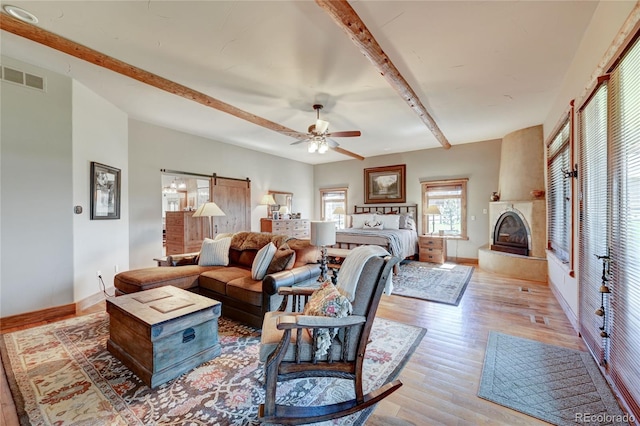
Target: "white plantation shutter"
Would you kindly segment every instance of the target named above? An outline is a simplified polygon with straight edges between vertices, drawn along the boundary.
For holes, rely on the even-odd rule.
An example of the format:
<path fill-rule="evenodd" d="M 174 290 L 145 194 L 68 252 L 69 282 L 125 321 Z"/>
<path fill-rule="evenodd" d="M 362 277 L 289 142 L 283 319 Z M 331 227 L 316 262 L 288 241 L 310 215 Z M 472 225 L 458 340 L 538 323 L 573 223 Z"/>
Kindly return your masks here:
<path fill-rule="evenodd" d="M 635 44 L 620 61 L 619 65 L 611 74 L 609 85 L 609 118 L 610 156 L 609 166 L 612 173 L 610 190 L 614 212 L 611 218 L 612 222 L 611 249 L 612 265 L 610 347 L 609 363 L 610 367 L 610 375 L 616 386 L 625 397 L 637 418 L 640 414 L 640 408 L 638 404 L 640 400 L 640 43 L 636 40 Z"/>
<path fill-rule="evenodd" d="M 565 177 L 564 172 L 572 169 L 570 154 L 570 121 L 568 116 L 557 134 L 553 138 L 547 147 L 547 166 L 548 178 L 547 201 L 548 229 L 548 248 L 556 254 L 563 262 L 568 263 L 570 255 L 571 205 L 572 201 L 571 192 L 572 179 Z"/>
<path fill-rule="evenodd" d="M 606 82 L 599 87 L 591 98 L 582 108 L 579 113 L 579 171 L 578 176 L 580 183 L 580 217 L 579 282 L 580 331 L 585 341 L 598 361 L 602 362 L 605 357 L 605 341 L 600 335 L 600 328 L 603 319 L 594 313 L 602 304 L 599 289 L 602 283 L 602 261 L 596 258 L 596 255 L 606 255 L 608 246 L 608 209 L 607 166 L 607 85 Z"/>

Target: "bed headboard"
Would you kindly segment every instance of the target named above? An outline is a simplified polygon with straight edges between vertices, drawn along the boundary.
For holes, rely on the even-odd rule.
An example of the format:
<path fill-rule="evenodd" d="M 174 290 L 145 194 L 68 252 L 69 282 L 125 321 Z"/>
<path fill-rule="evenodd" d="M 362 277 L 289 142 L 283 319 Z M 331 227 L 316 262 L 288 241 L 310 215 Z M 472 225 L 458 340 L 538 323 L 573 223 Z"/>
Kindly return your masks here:
<path fill-rule="evenodd" d="M 417 204 L 407 204 L 405 205 L 376 205 L 358 206 L 354 206 L 354 214 L 365 213 L 370 213 L 381 212 L 385 214 L 389 214 L 396 213 L 400 214 L 403 213 L 412 213 L 414 218 L 417 222 Z"/>

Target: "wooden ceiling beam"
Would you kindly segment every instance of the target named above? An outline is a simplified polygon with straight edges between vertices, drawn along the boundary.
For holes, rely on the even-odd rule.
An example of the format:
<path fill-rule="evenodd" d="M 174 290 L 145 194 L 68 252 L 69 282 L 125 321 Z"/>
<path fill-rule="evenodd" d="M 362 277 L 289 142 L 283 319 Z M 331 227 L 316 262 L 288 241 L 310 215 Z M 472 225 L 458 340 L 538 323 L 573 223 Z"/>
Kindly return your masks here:
<path fill-rule="evenodd" d="M 226 113 L 254 124 L 290 137 L 301 139 L 309 137 L 306 133 L 301 133 L 245 111 L 208 95 L 119 60 L 80 44 L 38 27 L 21 21 L 6 14 L 0 12 L 0 29 L 41 44 L 69 55 L 128 77 L 162 90 Z"/>
<path fill-rule="evenodd" d="M 417 95 L 392 62 L 390 58 L 386 55 L 372 34 L 354 10 L 349 4 L 347 0 L 316 0 L 316 2 L 352 40 L 360 50 L 363 55 L 368 58 L 371 62 L 387 81 L 400 95 L 421 119 L 445 149 L 451 148 L 450 143 L 420 100 Z"/>

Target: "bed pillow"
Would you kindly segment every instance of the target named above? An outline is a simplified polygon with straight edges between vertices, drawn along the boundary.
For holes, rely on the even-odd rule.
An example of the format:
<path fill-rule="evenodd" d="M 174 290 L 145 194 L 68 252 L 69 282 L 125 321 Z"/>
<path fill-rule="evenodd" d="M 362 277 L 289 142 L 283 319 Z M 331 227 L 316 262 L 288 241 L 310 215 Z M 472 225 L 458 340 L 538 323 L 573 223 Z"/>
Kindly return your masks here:
<path fill-rule="evenodd" d="M 199 256 L 198 263 L 199 266 L 227 266 L 229 263 L 229 252 L 231 241 L 231 237 L 215 240 L 207 238 L 203 241 Z"/>
<path fill-rule="evenodd" d="M 275 245 L 272 241 L 259 250 L 256 255 L 252 264 L 251 272 L 253 280 L 261 280 L 265 277 L 268 268 L 277 250 Z"/>
<path fill-rule="evenodd" d="M 351 227 L 354 228 L 363 228 L 365 223 L 365 222 L 370 221 L 374 219 L 374 214 L 354 214 L 356 215 L 351 215 Z"/>
<path fill-rule="evenodd" d="M 384 229 L 384 225 L 382 221 L 376 219 L 372 219 L 372 220 L 365 222 L 363 228 L 361 229 L 376 229 L 380 230 Z"/>
<path fill-rule="evenodd" d="M 412 217 L 407 217 L 406 220 L 405 227 L 404 229 L 412 230 L 416 230 L 416 226 L 415 221 Z"/>
<path fill-rule="evenodd" d="M 416 222 L 413 219 L 413 213 L 404 213 L 400 215 L 400 219 L 399 228 L 402 229 L 415 229 Z M 413 228 L 410 228 L 411 224 L 413 224 Z"/>
<path fill-rule="evenodd" d="M 395 230 L 400 229 L 399 227 L 400 215 L 388 214 L 383 215 L 376 215 L 375 218 L 378 221 L 382 222 L 384 229 L 391 229 Z"/>

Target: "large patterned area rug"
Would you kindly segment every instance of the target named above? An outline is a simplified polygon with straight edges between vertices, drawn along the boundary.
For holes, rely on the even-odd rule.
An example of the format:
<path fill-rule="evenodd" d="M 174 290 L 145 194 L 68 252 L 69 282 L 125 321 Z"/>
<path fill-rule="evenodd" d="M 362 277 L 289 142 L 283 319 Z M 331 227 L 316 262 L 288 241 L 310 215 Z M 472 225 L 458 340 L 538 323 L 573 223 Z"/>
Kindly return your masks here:
<path fill-rule="evenodd" d="M 589 353 L 541 343 L 496 332 L 490 332 L 478 396 L 491 401 L 559 426 L 581 424 L 628 425 L 628 418 L 620 408 L 614 396 Z"/>
<path fill-rule="evenodd" d="M 222 349 L 220 356 L 177 378 L 151 390 L 105 349 L 109 333 L 109 316 L 105 313 L 98 313 L 0 336 L 0 350 L 12 393 L 22 425 L 243 425 L 258 425 L 258 405 L 264 401 L 262 365 L 258 361 L 260 331 L 223 318 L 219 322 L 219 333 Z M 426 332 L 421 328 L 376 318 L 365 358 L 365 392 L 375 389 L 397 377 Z M 280 403 L 294 403 L 298 405 L 321 405 L 353 397 L 354 391 L 351 380 L 328 379 L 299 379 L 279 386 Z M 355 425 L 364 423 L 372 409 L 325 424 Z"/>
<path fill-rule="evenodd" d="M 409 261 L 400 266 L 399 273 L 393 277 L 393 294 L 458 306 L 473 273 L 474 267 L 447 263 L 442 265 L 438 264 L 413 261 Z"/>

